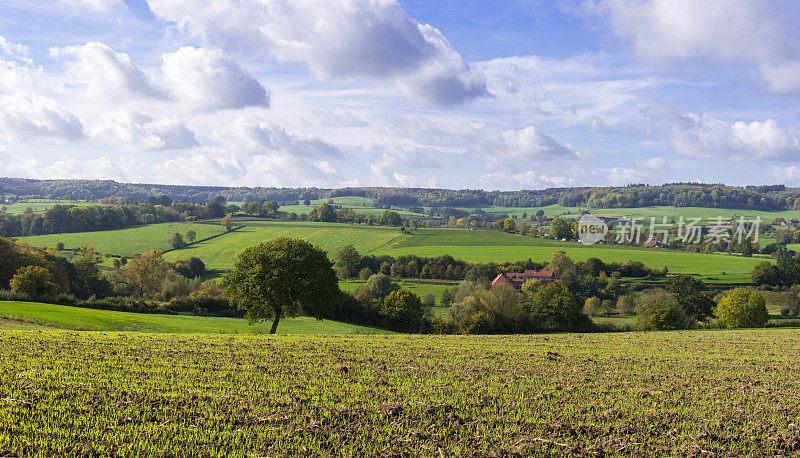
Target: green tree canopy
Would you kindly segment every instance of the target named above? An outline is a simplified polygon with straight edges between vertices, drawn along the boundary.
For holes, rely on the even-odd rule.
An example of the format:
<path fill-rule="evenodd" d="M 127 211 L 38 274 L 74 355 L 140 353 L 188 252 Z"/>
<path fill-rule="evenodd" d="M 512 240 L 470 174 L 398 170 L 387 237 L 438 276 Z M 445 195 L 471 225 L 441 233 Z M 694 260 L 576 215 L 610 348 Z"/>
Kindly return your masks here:
<path fill-rule="evenodd" d="M 536 328 L 546 330 L 580 330 L 588 326 L 590 321 L 583 313 L 584 300 L 578 295 L 571 292 L 563 285 L 553 282 L 538 287 L 530 298 L 528 304 L 531 320 Z"/>
<path fill-rule="evenodd" d="M 324 251 L 301 239 L 279 238 L 248 248 L 240 254 L 233 271 L 222 281 L 230 298 L 243 310 L 251 323 L 268 319 L 273 319 L 270 333 L 276 333 L 280 318 L 287 316 L 297 316 L 304 308 L 315 317 L 321 318 L 326 308 L 340 292 L 336 275 L 331 262 Z"/>
<path fill-rule="evenodd" d="M 384 299 L 382 309 L 383 313 L 399 327 L 406 330 L 414 330 L 425 317 L 425 313 L 420 298 L 415 294 L 408 290 L 402 289 L 391 293 Z"/>
<path fill-rule="evenodd" d="M 569 239 L 574 238 L 574 235 L 571 224 L 565 220 L 561 218 L 556 218 L 551 222 L 551 226 L 549 231 L 549 235 L 557 239 Z"/>
<path fill-rule="evenodd" d="M 11 290 L 20 293 L 25 294 L 35 300 L 40 299 L 52 299 L 58 294 L 58 287 L 53 281 L 53 275 L 48 269 L 40 266 L 31 265 L 19 268 L 10 281 Z"/>
<path fill-rule="evenodd" d="M 333 258 L 334 262 L 334 268 L 339 276 L 342 278 L 350 278 L 358 273 L 361 260 L 361 256 L 353 245 L 346 245 L 340 249 L 335 253 Z"/>
<path fill-rule="evenodd" d="M 728 293 L 717 305 L 716 312 L 721 324 L 730 328 L 755 327 L 763 326 L 768 321 L 769 317 L 763 296 L 752 288 L 735 288 Z"/>
<path fill-rule="evenodd" d="M 685 311 L 673 294 L 661 288 L 655 288 L 642 293 L 637 297 L 637 314 L 639 325 L 645 330 L 666 330 L 687 329 L 691 323 L 689 318 Z"/>
<path fill-rule="evenodd" d="M 674 295 L 678 302 L 689 316 L 696 320 L 702 320 L 712 315 L 713 311 L 714 303 L 712 299 L 706 295 L 706 287 L 703 282 L 688 275 L 678 275 L 668 279 L 665 285 L 665 289 Z"/>
<path fill-rule="evenodd" d="M 336 212 L 333 206 L 327 203 L 323 203 L 315 208 L 309 215 L 309 220 L 313 221 L 322 222 L 336 222 L 337 220 Z"/>

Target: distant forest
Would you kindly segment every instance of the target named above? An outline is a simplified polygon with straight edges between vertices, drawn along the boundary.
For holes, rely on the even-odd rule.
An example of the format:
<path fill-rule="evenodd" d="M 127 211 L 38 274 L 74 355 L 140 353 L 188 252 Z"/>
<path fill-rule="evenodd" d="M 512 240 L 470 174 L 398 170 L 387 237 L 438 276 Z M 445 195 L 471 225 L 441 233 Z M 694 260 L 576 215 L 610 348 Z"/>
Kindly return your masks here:
<path fill-rule="evenodd" d="M 10 178 L 0 178 L 0 194 L 76 199 L 126 198 L 143 203 L 152 197 L 166 195 L 177 201 L 204 204 L 222 195 L 228 202 L 255 202 L 266 200 L 283 203 L 341 196 L 361 196 L 371 199 L 376 206 L 401 205 L 417 205 L 435 207 L 479 207 L 493 205 L 505 207 L 540 207 L 555 204 L 574 207 L 607 208 L 640 207 L 658 205 L 684 207 L 733 208 L 771 210 L 800 210 L 800 188 L 789 188 L 783 185 L 737 187 L 718 184 L 684 183 L 673 183 L 657 186 L 639 184 L 620 187 L 601 187 L 553 188 L 541 190 L 499 191 L 374 187 L 354 187 L 333 189 L 309 188 L 233 187 L 121 183 L 110 180 L 45 180 Z"/>

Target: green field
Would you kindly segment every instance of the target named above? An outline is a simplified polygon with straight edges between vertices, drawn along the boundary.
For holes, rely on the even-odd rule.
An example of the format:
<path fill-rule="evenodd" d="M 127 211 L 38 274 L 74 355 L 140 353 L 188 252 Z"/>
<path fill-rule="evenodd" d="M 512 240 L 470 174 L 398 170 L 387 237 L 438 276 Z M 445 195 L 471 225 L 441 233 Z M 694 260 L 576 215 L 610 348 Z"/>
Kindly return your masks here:
<path fill-rule="evenodd" d="M 13 320 L 27 322 L 18 326 L 23 327 L 30 323 L 73 330 L 118 331 L 126 331 L 168 333 L 267 333 L 272 322 L 250 326 L 245 319 L 237 318 L 188 316 L 180 315 L 146 314 L 99 310 L 59 305 L 25 302 L 0 301 L 0 319 L 6 319 L 0 329 L 13 328 Z M 378 329 L 359 326 L 327 320 L 322 321 L 307 317 L 286 318 L 279 323 L 278 334 L 351 334 L 355 333 L 376 334 L 384 334 L 389 332 Z"/>
<path fill-rule="evenodd" d="M 59 242 L 63 242 L 66 248 L 78 248 L 84 243 L 92 245 L 100 252 L 123 256 L 130 256 L 155 249 L 163 251 L 170 249 L 168 240 L 173 233 L 178 232 L 184 235 L 190 230 L 195 230 L 198 240 L 223 233 L 224 229 L 221 225 L 192 223 L 163 223 L 115 230 L 58 234 L 23 237 L 19 238 L 32 246 L 43 247 L 54 247 Z"/>
<path fill-rule="evenodd" d="M 230 269 L 239 253 L 247 247 L 281 235 L 302 238 L 327 250 L 331 254 L 346 244 L 353 244 L 361 254 L 390 255 L 395 257 L 406 254 L 433 257 L 449 254 L 455 258 L 473 262 L 514 261 L 531 259 L 541 262 L 548 262 L 554 250 L 563 250 L 576 260 L 584 260 L 590 257 L 597 257 L 607 262 L 625 262 L 629 260 L 638 260 L 651 267 L 658 268 L 668 266 L 671 272 L 696 274 L 726 282 L 747 282 L 754 266 L 764 259 L 746 258 L 733 255 L 694 253 L 611 245 L 585 246 L 579 243 L 555 241 L 491 231 L 474 231 L 459 229 L 421 229 L 413 236 L 402 234 L 395 228 L 377 227 L 328 223 L 281 222 L 249 222 L 247 227 L 233 233 L 166 254 L 165 258 L 169 260 L 194 256 L 200 257 L 209 268 Z"/>
<path fill-rule="evenodd" d="M 676 221 L 681 215 L 685 218 L 699 217 L 705 225 L 713 218 L 720 217 L 727 218 L 744 216 L 747 220 L 758 216 L 762 217 L 762 224 L 770 224 L 776 217 L 783 217 L 787 219 L 800 219 L 800 211 L 796 210 L 784 211 L 760 211 L 741 209 L 723 209 L 699 207 L 684 207 L 662 206 L 603 209 L 597 209 L 582 207 L 566 207 L 559 205 L 530 208 L 526 207 L 500 207 L 496 206 L 474 207 L 459 207 L 460 209 L 471 212 L 478 207 L 487 213 L 500 214 L 506 214 L 522 218 L 522 214 L 526 213 L 529 219 L 539 210 L 543 210 L 546 217 L 554 217 L 568 215 L 575 216 L 579 215 L 584 211 L 600 216 L 613 217 L 648 217 L 647 224 L 650 217 L 656 217 L 659 223 L 660 218 L 666 216 L 668 220 L 674 217 Z"/>
<path fill-rule="evenodd" d="M 524 336 L 240 336 L 39 331 L 4 331 L 0 346 L 0 447 L 7 456 L 425 456 L 476 456 L 625 455 L 780 456 L 796 454 L 800 429 L 796 423 L 800 408 L 800 364 L 793 350 L 800 347 L 800 332 L 793 330 L 750 330 Z"/>
<path fill-rule="evenodd" d="M 328 251 L 330 255 L 343 246 L 353 244 L 361 254 L 366 254 L 386 245 L 410 237 L 403 234 L 396 228 L 328 223 L 255 221 L 246 223 L 246 227 L 221 237 L 205 242 L 197 243 L 189 247 L 164 254 L 166 259 L 170 260 L 195 256 L 201 258 L 208 268 L 231 269 L 239 254 L 246 248 L 279 236 L 284 236 L 301 238 Z"/>
<path fill-rule="evenodd" d="M 21 214 L 25 212 L 28 207 L 35 213 L 42 213 L 56 205 L 77 205 L 81 206 L 102 205 L 101 203 L 78 200 L 52 199 L 29 199 L 25 201 L 11 204 L 0 204 L 0 207 L 4 206 L 8 207 L 5 213 L 14 214 Z"/>
<path fill-rule="evenodd" d="M 358 213 L 380 215 L 385 209 L 374 208 L 372 199 L 358 196 L 341 196 L 332 199 L 335 204 L 345 208 L 349 208 Z M 325 199 L 310 200 L 310 205 L 289 205 L 279 207 L 279 211 L 290 213 L 303 214 L 308 214 L 318 206 L 325 202 Z M 427 216 L 421 214 L 408 211 L 398 208 L 393 209 L 404 217 L 416 217 Z"/>

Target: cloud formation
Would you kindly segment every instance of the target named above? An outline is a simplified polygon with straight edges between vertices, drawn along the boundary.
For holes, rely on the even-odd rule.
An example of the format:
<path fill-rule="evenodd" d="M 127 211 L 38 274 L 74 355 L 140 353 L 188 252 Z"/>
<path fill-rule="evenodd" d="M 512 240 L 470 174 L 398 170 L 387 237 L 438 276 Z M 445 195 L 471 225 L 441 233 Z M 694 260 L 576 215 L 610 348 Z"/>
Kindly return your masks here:
<path fill-rule="evenodd" d="M 120 110 L 106 115 L 103 120 L 91 127 L 88 136 L 108 144 L 120 145 L 129 150 L 135 151 L 142 150 L 176 150 L 190 148 L 200 145 L 195 136 L 183 123 L 174 118 L 166 118 L 156 119 L 146 114 L 124 110 Z"/>
<path fill-rule="evenodd" d="M 5 139 L 19 141 L 44 140 L 66 140 L 82 138 L 84 130 L 83 124 L 77 117 L 58 104 L 55 100 L 33 94 L 20 94 L 0 96 L 0 132 Z"/>
<path fill-rule="evenodd" d="M 752 67 L 772 90 L 783 92 L 800 90 L 800 28 L 797 21 L 798 5 L 794 0 L 775 0 L 767 2 L 756 0 L 591 0 L 584 2 L 584 10 L 587 15 L 600 18 L 607 23 L 613 35 L 631 44 L 638 55 L 652 61 L 675 61 L 700 59 L 722 63 L 743 64 Z"/>
<path fill-rule="evenodd" d="M 224 56 L 222 50 L 190 47 L 183 47 L 174 52 L 163 55 L 162 71 L 171 92 L 178 98 L 185 101 L 193 106 L 208 110 L 231 109 L 253 106 L 270 107 L 270 97 L 265 88 L 254 78 L 246 72 L 234 61 Z"/>
<path fill-rule="evenodd" d="M 83 45 L 70 46 L 62 48 L 54 47 L 50 49 L 51 56 L 64 60 L 67 71 L 67 79 L 70 83 L 83 87 L 88 97 L 98 100 L 125 101 L 134 98 L 144 97 L 148 98 L 161 97 L 160 93 L 151 83 L 149 79 L 145 74 L 126 53 L 116 51 L 104 43 L 98 42 L 89 42 Z"/>
<path fill-rule="evenodd" d="M 410 96 L 427 103 L 447 106 L 456 105 L 486 94 L 485 81 L 477 76 L 439 30 L 427 24 L 420 24 L 408 15 L 395 0 L 148 0 L 149 7 L 158 17 L 175 23 L 178 28 L 210 44 L 231 50 L 265 54 L 284 62 L 296 62 L 304 64 L 320 78 L 365 78 L 394 80 Z"/>
<path fill-rule="evenodd" d="M 724 157 L 751 160 L 786 161 L 800 160 L 800 131 L 792 127 L 780 127 L 776 121 L 772 120 L 746 122 L 742 121 L 730 122 L 695 113 L 685 113 L 671 119 L 672 146 L 677 153 L 698 158 Z"/>

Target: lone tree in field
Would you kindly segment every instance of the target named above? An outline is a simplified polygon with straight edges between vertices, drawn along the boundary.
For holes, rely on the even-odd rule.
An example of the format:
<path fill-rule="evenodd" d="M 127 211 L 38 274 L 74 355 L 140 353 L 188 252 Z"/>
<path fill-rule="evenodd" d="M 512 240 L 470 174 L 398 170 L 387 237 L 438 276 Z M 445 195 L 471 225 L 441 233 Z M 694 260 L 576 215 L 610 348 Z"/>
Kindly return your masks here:
<path fill-rule="evenodd" d="M 186 234 L 185 238 L 187 239 L 189 243 L 193 243 L 195 241 L 197 233 L 193 230 L 189 230 Z"/>
<path fill-rule="evenodd" d="M 181 234 L 176 232 L 176 233 L 172 234 L 169 239 L 169 243 L 172 248 L 175 249 L 183 248 L 186 244 Z"/>
<path fill-rule="evenodd" d="M 332 302 L 339 293 L 338 281 L 331 262 L 324 251 L 301 239 L 279 238 L 248 248 L 240 254 L 234 269 L 222 282 L 231 299 L 244 311 L 251 324 L 259 321 L 273 319 L 270 334 L 276 333 L 280 318 L 287 316 L 296 316 L 304 309 L 314 316 L 321 319 L 326 306 Z"/>

